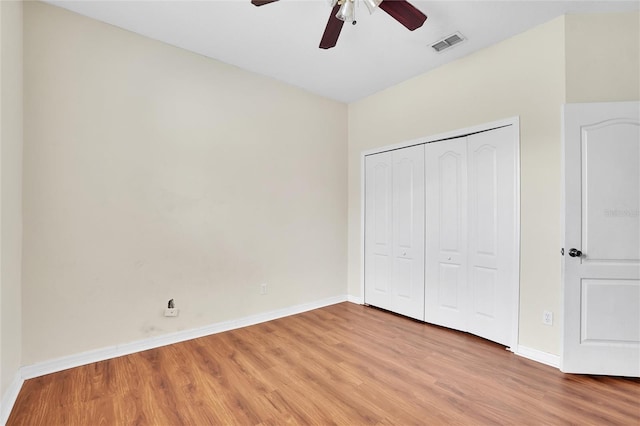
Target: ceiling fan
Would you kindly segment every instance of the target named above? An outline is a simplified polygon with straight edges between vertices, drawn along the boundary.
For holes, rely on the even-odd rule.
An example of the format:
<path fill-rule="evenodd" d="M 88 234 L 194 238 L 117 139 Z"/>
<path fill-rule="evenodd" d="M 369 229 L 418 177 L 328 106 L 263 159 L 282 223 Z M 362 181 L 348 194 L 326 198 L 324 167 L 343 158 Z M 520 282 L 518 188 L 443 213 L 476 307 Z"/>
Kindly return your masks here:
<path fill-rule="evenodd" d="M 378 7 L 383 10 L 392 17 L 411 31 L 421 27 L 427 18 L 422 12 L 405 0 L 362 0 L 365 4 L 371 14 Z M 356 23 L 354 15 L 355 3 L 358 0 L 331 0 L 332 10 L 323 34 L 319 47 L 323 49 L 333 48 L 336 44 L 344 22 L 351 22 L 355 25 Z M 262 6 L 279 0 L 251 0 L 251 3 L 256 6 Z"/>

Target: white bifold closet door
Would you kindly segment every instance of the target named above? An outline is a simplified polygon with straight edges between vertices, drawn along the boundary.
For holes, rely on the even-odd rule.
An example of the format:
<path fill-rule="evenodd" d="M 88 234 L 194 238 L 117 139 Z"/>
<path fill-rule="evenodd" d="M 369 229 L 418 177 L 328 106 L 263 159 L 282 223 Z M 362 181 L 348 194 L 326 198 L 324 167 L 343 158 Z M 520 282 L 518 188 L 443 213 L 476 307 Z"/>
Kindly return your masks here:
<path fill-rule="evenodd" d="M 512 125 L 451 140 L 427 144 L 425 150 L 426 190 L 426 246 L 425 321 L 474 334 L 505 345 L 515 344 L 513 338 L 516 310 L 518 254 L 516 228 L 516 152 Z"/>
<path fill-rule="evenodd" d="M 466 330 L 468 325 L 467 269 L 468 255 L 468 243 L 467 230 L 468 226 L 467 175 L 467 137 L 462 137 L 457 139 L 427 144 L 425 150 L 427 215 L 426 256 L 425 321 L 459 330 Z"/>
<path fill-rule="evenodd" d="M 365 157 L 365 303 L 424 321 L 424 208 L 424 145 L 420 145 L 371 155 Z"/>

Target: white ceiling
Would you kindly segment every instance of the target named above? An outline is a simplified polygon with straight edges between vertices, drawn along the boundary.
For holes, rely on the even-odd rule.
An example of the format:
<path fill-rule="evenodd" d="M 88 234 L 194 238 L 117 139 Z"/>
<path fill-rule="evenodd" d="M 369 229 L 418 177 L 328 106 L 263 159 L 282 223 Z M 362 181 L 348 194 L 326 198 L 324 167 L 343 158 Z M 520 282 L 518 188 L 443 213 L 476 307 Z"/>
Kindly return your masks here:
<path fill-rule="evenodd" d="M 92 0 L 70 1 L 48 0 L 47 2 L 143 35 L 300 87 L 317 94 L 343 102 L 355 101 L 536 26 L 563 14 L 639 10 L 638 0 L 565 1 L 515 0 L 508 1 L 408 0 L 429 17 L 421 28 L 411 32 L 380 9 L 370 16 L 363 4 L 357 10 L 357 25 L 344 24 L 337 47 L 326 50 L 317 48 L 331 10 L 328 0 L 285 0 L 259 7 L 252 6 L 250 0 L 168 1 L 150 1 Z M 468 40 L 438 54 L 429 46 L 434 42 L 457 31 L 461 32 Z"/>

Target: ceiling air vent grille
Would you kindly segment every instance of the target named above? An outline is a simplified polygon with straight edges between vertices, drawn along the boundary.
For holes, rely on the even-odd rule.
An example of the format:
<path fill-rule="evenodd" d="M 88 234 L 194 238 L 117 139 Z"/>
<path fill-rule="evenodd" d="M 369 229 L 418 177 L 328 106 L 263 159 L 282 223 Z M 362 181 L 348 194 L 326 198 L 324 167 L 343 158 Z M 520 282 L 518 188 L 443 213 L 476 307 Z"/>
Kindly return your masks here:
<path fill-rule="evenodd" d="M 431 46 L 436 52 L 440 52 L 453 46 L 465 40 L 465 38 L 458 32 L 451 35 L 432 44 Z"/>

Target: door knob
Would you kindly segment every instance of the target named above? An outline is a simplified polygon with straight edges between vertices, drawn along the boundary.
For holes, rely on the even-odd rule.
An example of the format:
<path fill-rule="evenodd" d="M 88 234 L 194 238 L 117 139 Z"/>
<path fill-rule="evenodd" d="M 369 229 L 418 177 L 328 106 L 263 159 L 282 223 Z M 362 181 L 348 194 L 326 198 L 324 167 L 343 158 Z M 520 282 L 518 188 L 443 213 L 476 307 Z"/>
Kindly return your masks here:
<path fill-rule="evenodd" d="M 579 250 L 575 248 L 571 248 L 568 253 L 570 257 L 580 257 L 582 256 L 582 252 Z"/>

